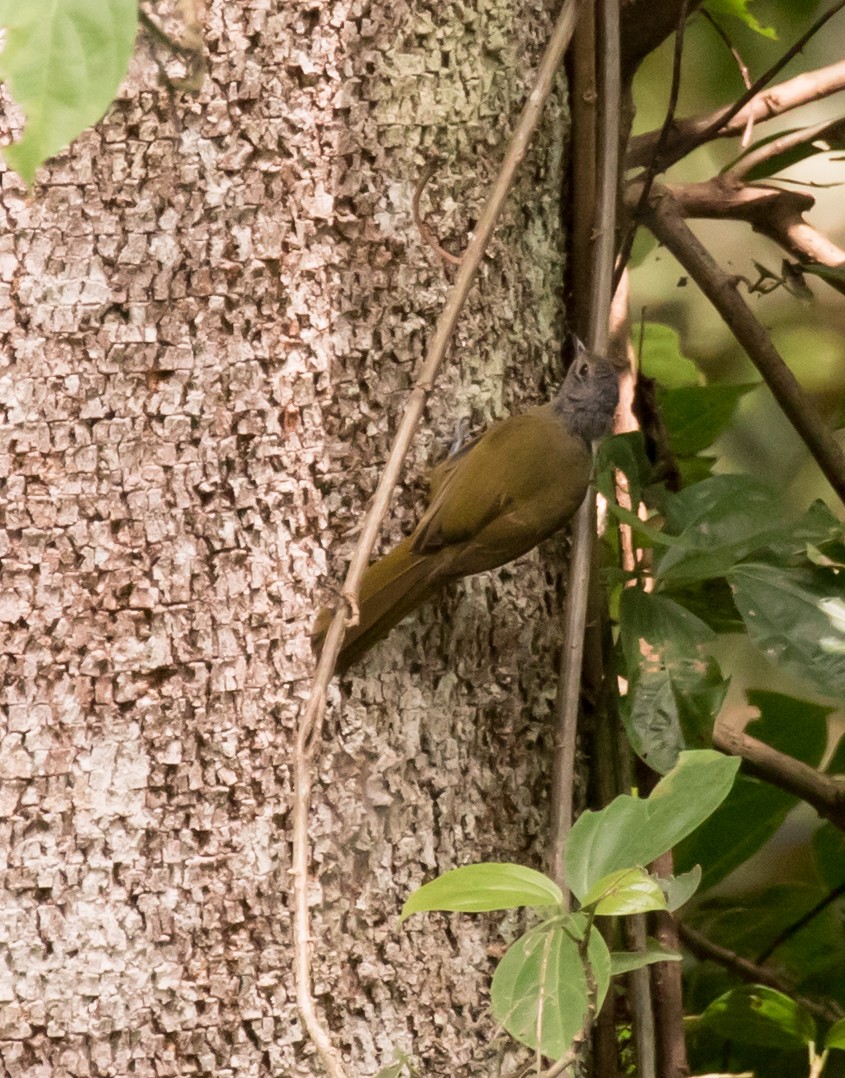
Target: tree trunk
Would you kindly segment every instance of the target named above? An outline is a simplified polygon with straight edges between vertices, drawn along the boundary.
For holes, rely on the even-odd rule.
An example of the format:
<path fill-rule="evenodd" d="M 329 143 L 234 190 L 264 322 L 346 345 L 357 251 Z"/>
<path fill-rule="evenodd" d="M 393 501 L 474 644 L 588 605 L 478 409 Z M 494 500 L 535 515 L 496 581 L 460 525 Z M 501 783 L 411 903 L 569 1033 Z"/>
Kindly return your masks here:
<path fill-rule="evenodd" d="M 3 723 L 0 770 L 4 850 L 0 923 L 0 1055 L 9 1075 L 312 1075 L 319 1068 L 294 1011 L 288 890 L 291 733 L 313 669 L 308 635 L 315 607 L 332 595 L 451 276 L 412 222 L 412 194 L 428 162 L 441 159 L 421 203 L 442 244 L 459 252 L 494 174 L 559 4 L 536 0 L 437 5 L 398 0 L 214 4 L 207 18 L 208 78 L 200 95 L 169 101 L 143 42 L 123 95 L 103 122 L 43 171 L 32 199 L 9 173 L 2 184 L 0 405 L 0 496 L 5 512 L 0 603 Z M 411 889 L 451 866 L 488 858 L 540 865 L 545 835 L 563 542 L 560 537 L 508 568 L 467 581 L 396 630 L 334 690 L 315 790 L 313 821 L 315 995 L 352 1075 L 371 1074 L 401 1049 L 428 1075 L 488 1075 L 502 1054 L 488 1006 L 491 969 L 517 926 L 505 917 L 416 917 L 399 928 L 397 911 Z M 465 416 L 475 428 L 548 397 L 560 379 L 562 239 L 559 213 L 565 128 L 561 85 L 524 164 L 398 491 L 385 543 L 406 532 L 423 502 L 422 478 Z"/>

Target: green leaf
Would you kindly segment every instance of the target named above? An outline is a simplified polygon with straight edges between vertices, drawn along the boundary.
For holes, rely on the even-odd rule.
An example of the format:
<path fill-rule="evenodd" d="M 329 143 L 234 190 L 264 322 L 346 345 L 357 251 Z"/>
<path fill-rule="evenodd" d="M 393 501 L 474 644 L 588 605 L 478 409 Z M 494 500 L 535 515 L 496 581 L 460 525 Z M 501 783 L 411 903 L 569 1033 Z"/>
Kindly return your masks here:
<path fill-rule="evenodd" d="M 731 422 L 739 399 L 757 386 L 753 384 L 741 385 L 718 385 L 682 387 L 662 392 L 658 397 L 661 413 L 666 426 L 671 450 L 676 456 L 690 456 L 707 449 Z"/>
<path fill-rule="evenodd" d="M 845 834 L 830 822 L 825 822 L 813 835 L 812 843 L 816 866 L 820 878 L 828 889 L 833 890 L 845 884 Z"/>
<path fill-rule="evenodd" d="M 699 887 L 702 877 L 702 871 L 700 865 L 695 865 L 691 870 L 682 874 L 668 877 L 658 877 L 658 882 L 666 897 L 667 908 L 669 912 L 673 912 L 682 906 L 689 900 Z"/>
<path fill-rule="evenodd" d="M 825 1039 L 825 1049 L 832 1049 L 832 1048 L 845 1050 L 845 1018 L 843 1018 L 833 1024 L 827 1032 Z"/>
<path fill-rule="evenodd" d="M 508 950 L 495 971 L 491 988 L 491 1009 L 496 1020 L 518 1041 L 552 1059 L 558 1059 L 566 1053 L 589 1017 L 590 987 L 579 944 L 583 937 L 587 922 L 585 916 L 576 914 L 566 919 L 563 926 L 537 929 L 522 936 Z M 587 957 L 595 987 L 595 1011 L 599 1009 L 605 997 L 610 979 L 610 954 L 599 932 L 592 930 L 589 937 Z"/>
<path fill-rule="evenodd" d="M 23 138 L 3 151 L 9 165 L 31 186 L 38 166 L 73 140 L 81 131 L 97 122 L 108 109 L 126 73 L 134 45 L 138 14 L 136 0 L 0 0 L 0 26 L 7 28 L 6 42 L 0 58 L 0 77 L 24 113 L 26 122 Z"/>
<path fill-rule="evenodd" d="M 627 477 L 632 504 L 636 506 L 642 501 L 642 490 L 651 481 L 652 465 L 646 454 L 642 431 L 634 431 L 603 439 L 597 450 L 595 471 L 603 493 L 611 500 L 615 500 L 615 491 L 613 471 L 617 469 Z"/>
<path fill-rule="evenodd" d="M 658 882 L 642 868 L 634 867 L 616 870 L 595 883 L 584 896 L 581 902 L 582 907 L 595 907 L 594 911 L 596 915 L 609 916 L 619 916 L 638 913 L 643 913 L 658 909 L 666 909 L 666 899 Z"/>
<path fill-rule="evenodd" d="M 664 949 L 654 939 L 648 939 L 646 951 L 638 952 L 611 952 L 611 971 L 614 976 L 632 971 L 662 961 L 681 961 L 682 957 L 679 953 Z"/>
<path fill-rule="evenodd" d="M 777 39 L 777 33 L 773 27 L 764 26 L 747 10 L 752 0 L 708 0 L 704 7 L 714 16 L 731 16 L 740 20 L 753 31 L 762 36 L 775 40 Z"/>
<path fill-rule="evenodd" d="M 682 749 L 710 746 L 714 720 L 723 702 L 728 687 L 715 660 L 703 654 L 702 643 L 712 639 L 714 634 L 707 625 L 673 600 L 638 588 L 623 589 L 620 604 L 620 634 L 630 689 L 623 701 L 622 715 L 632 746 L 639 756 L 657 771 L 664 773 L 673 767 Z"/>
<path fill-rule="evenodd" d="M 618 869 L 647 865 L 697 828 L 716 808 L 726 796 L 734 780 L 740 761 L 711 750 L 682 752 L 677 765 L 656 786 L 647 800 L 621 795 L 599 812 L 584 811 L 573 827 L 566 844 L 565 861 L 567 884 L 579 901 L 599 879 Z"/>
<path fill-rule="evenodd" d="M 727 992 L 708 1006 L 700 1017 L 700 1022 L 727 1039 L 767 1047 L 800 1048 L 814 1042 L 816 1038 L 815 1023 L 811 1015 L 787 996 L 771 988 L 759 985 L 746 985 Z"/>
<path fill-rule="evenodd" d="M 479 863 L 453 869 L 424 885 L 410 895 L 403 906 L 400 922 L 414 913 L 426 911 L 481 912 L 525 906 L 535 907 L 560 906 L 562 902 L 562 892 L 554 882 L 541 873 L 521 865 L 509 863 Z"/>
<path fill-rule="evenodd" d="M 661 583 L 678 584 L 725 575 L 737 562 L 784 535 L 781 506 L 769 487 L 747 476 L 735 475 L 715 475 L 676 494 L 666 505 L 667 531 L 679 535 L 680 542 L 662 553 L 656 574 Z"/>
<path fill-rule="evenodd" d="M 819 766 L 824 755 L 828 740 L 828 719 L 833 709 L 783 694 L 761 690 L 749 690 L 746 695 L 749 703 L 759 711 L 759 716 L 748 723 L 745 731 L 779 751 L 815 768 Z"/>
<path fill-rule="evenodd" d="M 702 377 L 696 365 L 682 354 L 679 336 L 676 331 L 663 324 L 648 321 L 644 326 L 643 345 L 640 367 L 642 373 L 668 388 L 699 385 L 702 381 Z"/>
<path fill-rule="evenodd" d="M 769 660 L 825 695 L 841 698 L 845 695 L 845 593 L 838 572 L 813 566 L 790 567 L 763 560 L 745 562 L 728 571 L 728 580 L 734 592 L 734 600 L 752 641 Z"/>
<path fill-rule="evenodd" d="M 683 872 L 698 864 L 703 865 L 702 888 L 707 889 L 714 886 L 757 852 L 778 830 L 797 799 L 767 784 L 740 774 L 727 797 L 715 811 L 695 832 L 677 845 L 674 852 L 675 870 Z"/>

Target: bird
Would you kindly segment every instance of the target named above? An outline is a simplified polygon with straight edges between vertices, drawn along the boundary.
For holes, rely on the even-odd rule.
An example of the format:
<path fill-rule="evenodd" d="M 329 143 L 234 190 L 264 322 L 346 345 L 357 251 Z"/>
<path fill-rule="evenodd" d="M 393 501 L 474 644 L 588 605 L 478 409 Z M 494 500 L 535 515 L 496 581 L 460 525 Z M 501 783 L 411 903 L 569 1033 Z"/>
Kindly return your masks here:
<path fill-rule="evenodd" d="M 488 430 L 455 451 L 431 472 L 429 505 L 411 534 L 367 567 L 360 587 L 358 624 L 348 627 L 335 669 L 341 675 L 391 629 L 451 581 L 504 565 L 524 554 L 560 529 L 574 514 L 585 497 L 592 473 L 592 443 L 608 432 L 618 403 L 618 375 L 610 359 L 590 353 L 576 338 L 576 354 L 556 397 L 550 402 L 496 422 Z M 319 611 L 312 632 L 312 643 L 318 656 L 335 608 L 328 606 Z"/>

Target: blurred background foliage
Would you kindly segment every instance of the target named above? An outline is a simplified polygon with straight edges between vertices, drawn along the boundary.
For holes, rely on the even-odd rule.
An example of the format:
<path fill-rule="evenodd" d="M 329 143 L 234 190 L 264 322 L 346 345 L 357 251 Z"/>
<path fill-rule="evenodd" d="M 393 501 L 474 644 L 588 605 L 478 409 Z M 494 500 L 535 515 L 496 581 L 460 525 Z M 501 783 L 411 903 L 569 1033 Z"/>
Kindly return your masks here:
<path fill-rule="evenodd" d="M 745 473 L 771 484 L 784 498 L 786 510 L 797 514 L 820 497 L 842 518 L 845 511 L 746 356 L 708 302 L 673 259 L 642 229 L 635 246 L 631 282 L 631 310 L 636 346 L 640 320 L 665 324 L 678 334 L 680 353 L 693 360 L 710 384 L 759 384 L 740 398 L 733 420 L 715 444 L 716 472 Z M 771 839 L 751 859 L 702 896 L 684 918 L 721 943 L 750 956 L 845 878 L 845 859 L 839 835 L 835 852 L 823 841 L 830 831 L 805 804 L 792 809 Z M 845 298 L 815 277 L 805 278 L 812 295 L 801 297 L 780 286 L 765 295 L 745 295 L 753 310 L 832 428 L 845 427 Z M 677 118 L 709 112 L 736 99 L 745 90 L 736 60 L 711 24 L 699 12 L 688 22 Z M 753 0 L 748 9 L 770 33 L 756 33 L 730 15 L 718 19 L 754 79 L 767 69 L 827 6 L 802 0 Z M 725 635 L 712 650 L 732 682 L 721 720 L 738 726 L 757 711 L 748 701 L 746 691 L 763 688 L 841 708 L 842 702 L 823 698 L 767 661 L 742 635 Z M 792 974 L 803 971 L 806 992 L 815 989 L 844 1005 L 842 903 L 833 905 L 785 949 L 775 953 L 773 961 Z M 834 149 L 796 164 L 766 182 L 805 191 L 817 200 L 807 219 L 838 245 L 845 247 L 845 149 Z M 759 278 L 758 262 L 779 277 L 785 252 L 741 222 L 691 221 L 690 225 L 725 270 L 755 281 Z M 699 1031 L 691 1036 L 693 1072 L 753 1066 L 758 1074 L 807 1075 L 806 1053 L 770 1053 L 770 1070 L 761 1049 L 743 1050 Z M 634 135 L 661 128 L 672 74 L 673 38 L 645 60 L 634 84 L 636 113 Z M 843 10 L 778 76 L 774 83 L 845 59 L 845 14 Z M 741 153 L 739 138 L 715 140 L 678 164 L 664 178 L 669 182 L 707 181 Z M 845 115 L 845 94 L 841 93 L 755 127 L 751 143 L 775 133 Z M 688 1011 L 694 1013 L 733 983 L 726 972 L 710 962 L 691 965 L 687 973 Z M 839 709 L 831 714 L 825 753 L 830 760 L 845 726 L 845 714 Z M 844 1053 L 834 1053 L 824 1074 L 845 1074 Z M 760 938 L 750 941 L 741 936 L 751 930 Z M 838 865 L 837 879 L 828 878 Z"/>

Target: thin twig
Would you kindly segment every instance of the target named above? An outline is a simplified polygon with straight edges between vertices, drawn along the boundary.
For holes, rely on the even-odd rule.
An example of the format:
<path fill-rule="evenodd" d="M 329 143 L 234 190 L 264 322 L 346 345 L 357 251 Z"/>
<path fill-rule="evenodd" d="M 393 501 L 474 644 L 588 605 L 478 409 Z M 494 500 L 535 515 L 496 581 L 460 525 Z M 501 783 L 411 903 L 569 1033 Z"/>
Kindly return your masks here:
<path fill-rule="evenodd" d="M 787 942 L 814 920 L 835 901 L 845 895 L 845 880 L 836 887 L 831 890 L 809 910 L 783 929 L 757 957 L 757 963 L 762 964 L 779 948 Z"/>
<path fill-rule="evenodd" d="M 733 137 L 745 130 L 749 122 L 759 124 L 795 109 L 825 98 L 845 89 L 845 59 L 825 67 L 801 74 L 776 86 L 757 94 L 731 119 L 726 119 L 729 106 L 722 107 L 714 112 L 675 123 L 665 150 L 685 156 L 691 144 L 700 145 L 704 132 L 712 132 L 708 140 Z M 651 160 L 660 137 L 660 131 L 653 131 L 632 138 L 626 160 L 626 168 L 643 167 Z M 722 123 L 717 130 L 716 121 Z"/>
<path fill-rule="evenodd" d="M 845 0 L 837 0 L 833 7 L 818 18 L 808 30 L 721 115 L 695 137 L 691 139 L 684 148 L 665 154 L 663 160 L 659 162 L 659 171 L 664 171 L 700 145 L 712 139 L 759 93 L 769 84 L 792 59 L 802 51 L 806 45 L 832 17 L 845 7 Z"/>
<path fill-rule="evenodd" d="M 662 151 L 667 142 L 677 108 L 680 86 L 685 27 L 688 16 L 688 0 L 682 0 L 679 13 L 675 37 L 671 86 L 667 108 L 656 149 L 643 177 L 639 201 L 631 215 L 631 221 L 622 244 L 617 261 L 613 279 L 614 291 L 629 260 L 638 229 L 642 211 L 648 201 L 659 167 Z"/>
<path fill-rule="evenodd" d="M 726 274 L 687 226 L 678 206 L 665 188 L 655 193 L 644 213 L 644 221 L 659 241 L 665 245 L 696 282 L 714 306 L 757 368 L 783 411 L 805 443 L 822 471 L 841 499 L 845 503 L 845 454 L 827 427 L 813 402 L 807 395 L 738 291 L 736 279 Z"/>
<path fill-rule="evenodd" d="M 426 400 L 453 333 L 476 272 L 494 230 L 517 169 L 523 159 L 573 31 L 576 15 L 576 0 L 565 0 L 539 67 L 535 81 L 513 133 L 500 170 L 462 260 L 446 304 L 439 319 L 418 378 L 409 399 L 350 562 L 342 594 L 347 606 L 340 604 L 329 625 L 307 703 L 301 714 L 297 732 L 294 767 L 295 784 L 292 826 L 295 970 L 297 1003 L 305 1025 L 331 1078 L 343 1078 L 343 1067 L 316 1012 L 311 986 L 311 936 L 308 884 L 309 843 L 308 832 L 313 757 L 319 744 L 325 713 L 327 691 L 342 643 L 348 611 L 354 617 L 361 581 Z"/>
<path fill-rule="evenodd" d="M 706 8 L 701 8 L 701 14 L 713 28 L 730 52 L 736 64 L 745 87 L 749 89 L 752 84 L 750 73 L 739 51 L 730 39 L 727 33 Z M 754 122 L 753 115 L 749 115 L 743 131 L 741 142 L 742 147 L 747 146 L 750 140 Z"/>
<path fill-rule="evenodd" d="M 572 789 L 584 643 L 584 634 L 595 528 L 595 495 L 591 487 L 575 517 L 564 623 L 564 638 L 555 710 L 558 735 L 553 768 L 549 852 L 550 875 L 564 888 L 563 847 L 572 823 Z M 596 240 L 590 286 L 588 346 L 592 352 L 603 354 L 607 348 L 615 240 L 616 208 L 619 167 L 619 105 L 621 92 L 618 0 L 602 0 L 604 42 L 600 50 L 603 62 L 601 89 L 601 137 L 594 233 Z"/>
<path fill-rule="evenodd" d="M 428 182 L 437 170 L 439 163 L 436 159 L 429 162 L 424 169 L 416 186 L 412 200 L 412 212 L 415 223 L 423 239 L 435 252 L 441 259 L 453 265 L 460 265 L 462 256 L 456 256 L 442 247 L 431 228 L 423 218 L 420 207 L 421 196 Z"/>
<path fill-rule="evenodd" d="M 743 957 L 736 952 L 718 944 L 696 929 L 682 923 L 679 926 L 680 938 L 687 948 L 700 960 L 710 959 L 736 975 L 745 982 L 765 985 L 773 988 L 789 996 L 815 1016 L 825 1022 L 837 1021 L 842 1015 L 842 1010 L 836 1003 L 820 1003 L 809 998 L 795 995 L 794 985 L 768 967 Z"/>
<path fill-rule="evenodd" d="M 681 963 L 669 962 L 659 962 L 650 967 L 654 1007 L 657 1056 L 657 1073 L 660 1078 L 680 1078 L 689 1074 L 684 1027 Z M 664 910 L 658 910 L 654 916 L 655 937 L 663 949 L 677 952 L 679 947 L 677 924 L 672 914 Z M 652 868 L 659 876 L 670 877 L 673 871 L 673 854 L 669 851 L 655 861 Z"/>
<path fill-rule="evenodd" d="M 840 830 L 845 831 L 845 783 L 833 776 L 829 776 L 743 732 L 718 724 L 713 733 L 713 744 L 718 750 L 742 758 L 744 772 L 759 778 L 803 800 Z"/>

